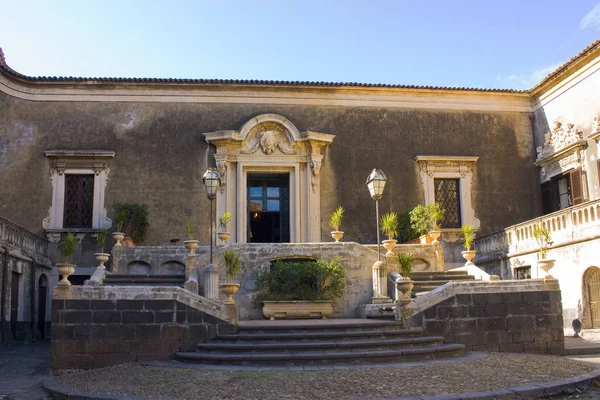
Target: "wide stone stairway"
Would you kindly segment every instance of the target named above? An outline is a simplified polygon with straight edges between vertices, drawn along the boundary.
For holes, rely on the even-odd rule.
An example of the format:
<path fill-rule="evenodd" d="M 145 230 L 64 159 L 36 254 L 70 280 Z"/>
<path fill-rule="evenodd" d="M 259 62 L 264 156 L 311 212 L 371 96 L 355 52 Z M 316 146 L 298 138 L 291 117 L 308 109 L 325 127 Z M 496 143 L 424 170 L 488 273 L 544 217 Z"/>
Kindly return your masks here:
<path fill-rule="evenodd" d="M 180 361 L 196 363 L 259 366 L 285 366 L 389 363 L 408 362 L 462 356 L 466 347 L 461 344 L 445 344 L 442 337 L 425 336 L 421 328 L 402 329 L 399 322 L 357 319 L 332 319 L 324 320 L 240 321 L 237 333 L 220 335 L 213 340 L 198 344 L 195 352 L 179 352 L 174 356 Z"/>
<path fill-rule="evenodd" d="M 125 285 L 129 286 L 131 285 L 154 286 L 177 286 L 184 287 L 185 275 L 181 274 L 162 274 L 158 275 L 146 274 L 107 274 L 104 280 L 104 285 L 116 286 L 121 285 Z"/>
<path fill-rule="evenodd" d="M 413 292 L 418 296 L 433 290 L 451 281 L 466 281 L 475 279 L 474 275 L 470 275 L 465 271 L 460 270 L 456 271 L 423 272 L 412 272 L 412 278 L 414 285 Z"/>

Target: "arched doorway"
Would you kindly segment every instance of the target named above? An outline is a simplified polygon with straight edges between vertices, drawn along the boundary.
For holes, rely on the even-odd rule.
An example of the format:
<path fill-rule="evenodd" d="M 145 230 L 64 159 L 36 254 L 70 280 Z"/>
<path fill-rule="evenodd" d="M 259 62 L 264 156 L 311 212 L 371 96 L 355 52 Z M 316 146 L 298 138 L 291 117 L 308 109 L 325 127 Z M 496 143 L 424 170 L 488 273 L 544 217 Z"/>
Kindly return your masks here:
<path fill-rule="evenodd" d="M 38 323 L 39 339 L 45 339 L 46 315 L 46 307 L 47 291 L 48 281 L 46 275 L 42 274 L 39 279 L 38 284 Z"/>
<path fill-rule="evenodd" d="M 600 328 L 600 268 L 594 267 L 590 267 L 585 272 L 583 278 L 583 289 L 582 298 L 584 306 L 584 328 Z"/>

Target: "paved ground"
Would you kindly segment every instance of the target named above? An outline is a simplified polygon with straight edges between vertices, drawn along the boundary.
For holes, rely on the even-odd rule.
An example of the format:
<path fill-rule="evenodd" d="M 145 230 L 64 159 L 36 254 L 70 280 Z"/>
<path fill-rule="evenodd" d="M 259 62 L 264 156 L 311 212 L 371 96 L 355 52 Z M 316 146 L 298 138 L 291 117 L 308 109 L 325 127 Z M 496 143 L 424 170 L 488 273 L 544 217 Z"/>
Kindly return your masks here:
<path fill-rule="evenodd" d="M 320 371 L 263 371 L 262 376 L 256 376 L 262 371 L 205 371 L 189 369 L 165 368 L 130 364 L 92 371 L 77 371 L 61 374 L 59 382 L 82 388 L 106 390 L 106 381 L 113 381 L 112 389 L 122 390 L 128 379 L 145 383 L 147 389 L 157 389 L 154 393 L 171 398 L 189 398 L 200 393 L 206 398 L 237 398 L 236 394 L 245 398 L 315 399 L 355 398 L 363 400 L 372 398 L 397 396 L 394 387 L 414 387 L 420 395 L 432 394 L 432 388 L 439 392 L 461 392 L 547 381 L 574 374 L 580 369 L 585 370 L 577 361 L 600 363 L 600 354 L 573 356 L 574 361 L 544 356 L 509 354 L 492 354 L 486 360 L 474 358 L 465 362 L 392 369 L 335 369 Z M 41 381 L 48 373 L 49 347 L 47 341 L 0 350 L 0 400 L 45 400 L 50 399 L 41 388 Z M 579 392 L 554 397 L 554 399 L 600 399 L 600 387 L 583 393 Z M 510 372 L 528 370 L 528 374 Z M 595 343 L 584 343 L 586 347 Z M 367 383 L 360 386 L 360 380 Z"/>
<path fill-rule="evenodd" d="M 42 379 L 49 374 L 48 364 L 49 360 L 49 342 L 38 342 L 31 344 L 14 346 L 7 348 L 0 348 L 0 399 L 7 400 L 20 399 L 36 400 L 48 398 L 41 386 Z"/>

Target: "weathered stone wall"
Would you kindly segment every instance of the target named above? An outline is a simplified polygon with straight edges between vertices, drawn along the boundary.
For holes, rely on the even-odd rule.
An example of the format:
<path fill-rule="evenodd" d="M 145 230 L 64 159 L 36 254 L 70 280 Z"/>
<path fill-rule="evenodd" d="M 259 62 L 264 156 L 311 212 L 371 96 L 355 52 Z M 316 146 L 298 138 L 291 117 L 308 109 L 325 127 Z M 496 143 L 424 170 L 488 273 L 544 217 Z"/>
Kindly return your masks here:
<path fill-rule="evenodd" d="M 495 291 L 491 284 L 485 288 L 486 293 L 468 293 L 456 294 L 441 302 L 427 308 L 413 317 L 412 321 L 415 325 L 423 326 L 427 334 L 443 336 L 446 341 L 466 344 L 468 350 L 483 351 L 517 352 L 551 354 L 562 354 L 564 347 L 561 294 L 557 284 L 555 289 L 528 291 Z"/>
<path fill-rule="evenodd" d="M 198 229 L 201 244 L 209 244 L 209 205 L 201 177 L 206 168 L 214 165 L 213 151 L 206 143 L 201 133 L 239 128 L 252 117 L 264 113 L 275 113 L 285 116 L 302 131 L 317 131 L 336 135 L 334 142 L 326 149 L 321 170 L 321 231 L 324 240 L 329 240 L 328 216 L 339 204 L 345 207 L 345 240 L 372 244 L 375 240 L 374 204 L 365 185 L 365 178 L 373 167 L 383 168 L 389 180 L 380 207 L 381 214 L 391 210 L 401 212 L 423 202 L 423 192 L 414 156 L 419 155 L 467 155 L 480 157 L 474 169 L 473 188 L 474 209 L 485 233 L 532 217 L 537 197 L 535 169 L 531 164 L 533 151 L 529 113 L 513 112 L 407 109 L 372 107 L 297 105 L 157 103 L 113 102 L 67 102 L 25 101 L 0 92 L 0 147 L 11 149 L 0 160 L 0 180 L 4 183 L 0 198 L 4 214 L 30 229 L 42 233 L 41 223 L 51 204 L 51 184 L 48 175 L 49 162 L 42 153 L 52 148 L 115 150 L 106 189 L 106 204 L 110 217 L 114 202 L 145 202 L 149 204 L 150 229 L 146 245 L 167 245 L 172 238 L 184 239 L 184 224 L 189 218 Z"/>
<path fill-rule="evenodd" d="M 52 320 L 53 324 L 50 365 L 51 369 L 96 368 L 128 362 L 169 359 L 175 352 L 193 350 L 196 344 L 213 338 L 219 333 L 235 332 L 236 328 L 227 322 L 174 300 L 73 300 L 53 300 Z"/>

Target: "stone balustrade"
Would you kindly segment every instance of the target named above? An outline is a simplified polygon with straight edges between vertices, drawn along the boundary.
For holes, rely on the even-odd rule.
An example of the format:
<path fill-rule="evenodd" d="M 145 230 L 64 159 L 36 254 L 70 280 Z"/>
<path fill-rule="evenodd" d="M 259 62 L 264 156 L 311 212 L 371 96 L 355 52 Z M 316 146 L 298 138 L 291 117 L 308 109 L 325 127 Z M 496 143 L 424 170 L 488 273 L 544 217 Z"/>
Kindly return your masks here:
<path fill-rule="evenodd" d="M 44 238 L 16 224 L 5 218 L 0 217 L 0 243 L 4 243 L 10 246 L 17 248 L 31 256 L 39 256 L 44 258 L 48 258 L 48 241 Z"/>
<path fill-rule="evenodd" d="M 536 241 L 533 233 L 536 225 L 541 225 L 547 228 L 550 233 L 553 248 L 559 247 L 582 241 L 597 238 L 600 225 L 600 200 L 594 200 L 511 226 L 501 231 L 476 238 L 473 248 L 478 251 L 477 261 L 481 262 L 499 256 L 512 256 L 539 251 L 539 245 Z"/>

